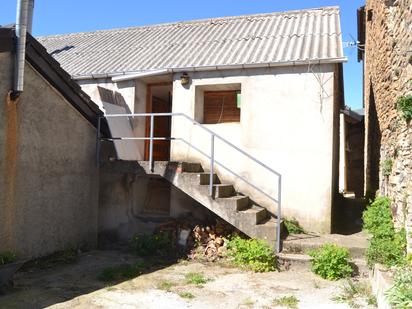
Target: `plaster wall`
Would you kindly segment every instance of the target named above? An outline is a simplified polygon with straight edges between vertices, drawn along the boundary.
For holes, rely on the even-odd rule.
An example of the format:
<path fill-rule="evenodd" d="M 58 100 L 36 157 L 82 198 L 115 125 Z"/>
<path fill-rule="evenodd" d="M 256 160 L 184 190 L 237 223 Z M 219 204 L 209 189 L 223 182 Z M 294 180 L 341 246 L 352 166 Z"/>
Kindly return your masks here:
<path fill-rule="evenodd" d="M 37 72 L 28 64 L 26 64 L 24 90 L 17 104 L 11 103 L 6 100 L 7 93 L 12 86 L 14 56 L 9 53 L 0 53 L 0 234 L 0 251 L 9 250 L 18 252 L 20 256 L 31 258 L 44 255 L 70 247 L 85 245 L 92 246 L 97 242 L 98 172 L 95 162 L 95 128 L 76 110 Z"/>
<path fill-rule="evenodd" d="M 314 66 L 299 66 L 283 68 L 272 68 L 189 73 L 191 83 L 185 86 L 181 85 L 179 73 L 174 76 L 173 93 L 173 112 L 181 112 L 202 122 L 201 92 L 205 89 L 210 91 L 210 85 L 221 85 L 218 90 L 240 85 L 242 95 L 240 123 L 230 123 L 207 125 L 205 126 L 252 155 L 282 175 L 282 216 L 297 218 L 307 231 L 331 232 L 331 212 L 335 180 L 333 178 L 338 176 L 335 151 L 338 151 L 335 131 L 340 129 L 335 120 L 338 101 L 334 81 L 335 66 L 331 65 L 316 65 Z M 220 139 L 215 139 L 215 159 L 255 184 L 276 199 L 278 178 L 246 157 L 241 155 L 226 145 Z M 210 135 L 198 127 L 183 119 L 172 118 L 172 136 L 184 138 L 206 154 L 210 154 Z M 180 141 L 173 141 L 171 148 L 171 159 L 175 161 L 188 161 L 201 162 L 206 169 L 210 163 L 207 158 Z M 235 185 L 238 191 L 249 195 L 258 203 L 276 213 L 277 205 L 266 197 L 241 181 L 236 181 Z M 235 182 L 232 175 L 217 165 L 218 174 L 229 183 Z"/>

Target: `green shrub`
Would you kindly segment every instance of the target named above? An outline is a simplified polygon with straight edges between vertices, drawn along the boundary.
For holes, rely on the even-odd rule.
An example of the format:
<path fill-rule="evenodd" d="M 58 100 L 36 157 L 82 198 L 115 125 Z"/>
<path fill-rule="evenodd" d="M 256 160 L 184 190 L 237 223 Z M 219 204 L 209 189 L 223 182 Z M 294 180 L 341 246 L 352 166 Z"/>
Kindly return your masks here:
<path fill-rule="evenodd" d="M 406 248 L 406 234 L 403 228 L 400 232 L 393 232 L 393 234 L 389 236 L 383 237 L 372 237 L 366 252 L 367 263 L 369 267 L 373 267 L 374 263 L 379 263 L 389 267 L 399 265 L 405 264 Z"/>
<path fill-rule="evenodd" d="M 7 251 L 5 252 L 0 253 L 0 266 L 3 265 L 15 262 L 17 259 L 17 255 L 11 252 Z"/>
<path fill-rule="evenodd" d="M 404 228 L 398 232 L 396 232 L 394 227 L 392 214 L 390 204 L 390 199 L 383 197 L 377 197 L 373 203 L 364 211 L 363 216 L 364 223 L 363 228 L 372 234 L 372 238 L 367 249 L 366 254 L 367 262 L 369 267 L 372 267 L 375 263 L 379 263 L 389 267 L 392 266 L 403 264 L 405 260 L 406 242 L 406 234 Z"/>
<path fill-rule="evenodd" d="M 387 177 L 391 175 L 393 164 L 393 160 L 391 159 L 387 159 L 383 161 L 382 161 L 381 165 L 382 171 L 383 176 Z"/>
<path fill-rule="evenodd" d="M 394 233 L 394 228 L 392 218 L 392 214 L 390 206 L 390 199 L 385 197 L 377 197 L 373 203 L 367 207 L 363 214 L 363 228 L 370 233 L 375 237 L 391 237 Z"/>
<path fill-rule="evenodd" d="M 394 285 L 387 291 L 386 296 L 388 301 L 394 308 L 401 309 L 405 309 L 412 308 L 412 268 L 402 268 L 397 271 L 394 278 Z"/>
<path fill-rule="evenodd" d="M 244 266 L 251 269 L 256 272 L 265 272 L 272 271 L 276 270 L 276 258 L 274 253 L 272 249 L 266 242 L 262 240 L 252 239 L 245 239 L 238 236 L 235 236 L 229 240 L 228 245 L 228 255 L 233 257 L 234 263 L 239 266 Z"/>
<path fill-rule="evenodd" d="M 398 109 L 401 113 L 403 118 L 408 122 L 412 119 L 412 95 L 405 95 L 407 96 L 403 96 L 398 99 L 397 104 Z"/>
<path fill-rule="evenodd" d="M 312 269 L 314 273 L 320 276 L 325 279 L 331 280 L 335 280 L 347 277 L 351 275 L 353 271 L 352 266 L 350 265 L 348 260 L 350 256 L 348 249 L 332 244 L 327 243 L 318 249 L 312 250 L 308 254 L 313 257 L 312 264 Z"/>
<path fill-rule="evenodd" d="M 291 219 L 289 220 L 285 219 L 284 222 L 286 228 L 288 232 L 288 233 L 293 234 L 300 234 L 304 233 L 304 229 L 301 227 L 296 219 Z"/>
<path fill-rule="evenodd" d="M 152 235 L 136 235 L 133 239 L 133 247 L 136 254 L 140 256 L 149 256 L 157 254 L 162 255 L 167 255 L 172 252 L 174 246 L 169 234 L 165 233 L 160 233 Z"/>

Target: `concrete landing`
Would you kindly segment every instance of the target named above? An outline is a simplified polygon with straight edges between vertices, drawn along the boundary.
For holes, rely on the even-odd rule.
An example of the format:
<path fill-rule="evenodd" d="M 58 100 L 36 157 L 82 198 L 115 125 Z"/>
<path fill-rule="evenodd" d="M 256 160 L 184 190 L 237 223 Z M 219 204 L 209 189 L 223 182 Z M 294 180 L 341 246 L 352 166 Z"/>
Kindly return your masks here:
<path fill-rule="evenodd" d="M 321 235 L 311 234 L 291 234 L 284 240 L 283 245 L 283 253 L 305 253 L 309 250 L 318 248 L 326 243 L 333 243 L 338 245 L 349 249 L 352 258 L 363 258 L 367 248 L 369 236 L 365 232 L 360 232 L 355 234 L 350 235 L 330 234 Z"/>

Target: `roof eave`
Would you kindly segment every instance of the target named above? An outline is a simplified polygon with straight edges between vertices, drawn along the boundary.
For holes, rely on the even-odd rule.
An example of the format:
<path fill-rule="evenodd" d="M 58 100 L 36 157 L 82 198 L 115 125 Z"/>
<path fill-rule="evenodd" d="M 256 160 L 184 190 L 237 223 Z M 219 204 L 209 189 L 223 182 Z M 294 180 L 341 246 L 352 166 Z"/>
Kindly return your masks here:
<path fill-rule="evenodd" d="M 216 71 L 224 70 L 245 69 L 279 67 L 295 66 L 308 65 L 327 64 L 344 63 L 348 61 L 347 57 L 341 57 L 339 58 L 311 59 L 279 62 L 252 63 L 248 64 L 234 64 L 210 66 L 198 66 L 174 68 L 169 68 L 146 71 L 128 71 L 108 73 L 91 74 L 72 76 L 73 79 L 78 80 L 108 79 L 111 78 L 115 82 L 130 80 L 150 76 L 155 76 L 173 73 L 184 72 Z"/>

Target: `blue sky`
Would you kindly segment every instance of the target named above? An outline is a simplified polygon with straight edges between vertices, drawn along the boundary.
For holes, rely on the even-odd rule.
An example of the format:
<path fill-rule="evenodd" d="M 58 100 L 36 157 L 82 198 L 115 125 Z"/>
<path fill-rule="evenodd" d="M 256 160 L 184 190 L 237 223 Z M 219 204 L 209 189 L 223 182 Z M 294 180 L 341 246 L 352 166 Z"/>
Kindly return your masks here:
<path fill-rule="evenodd" d="M 67 1 L 45 0 L 35 0 L 35 8 L 33 24 L 33 35 L 46 35 L 134 26 L 213 17 L 261 13 L 338 5 L 341 9 L 341 22 L 344 41 L 351 41 L 356 38 L 357 31 L 356 18 L 356 9 L 364 4 L 364 0 L 289 0 L 285 1 L 275 0 L 227 0 L 187 1 L 153 0 L 149 1 L 129 0 L 119 0 L 115 1 L 103 0 L 75 0 Z M 362 71 L 361 64 L 357 62 L 357 51 L 354 47 L 343 50 L 350 61 L 344 65 L 345 85 L 345 104 L 355 109 L 362 107 Z M 2 0 L 0 15 L 0 25 L 14 23 L 16 6 L 16 0 Z"/>

